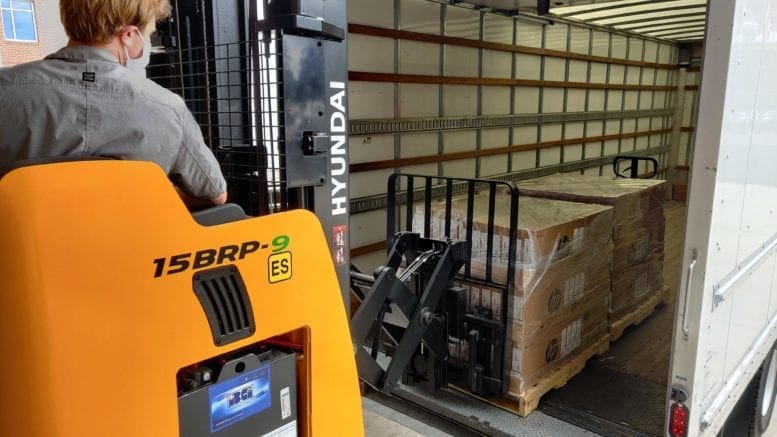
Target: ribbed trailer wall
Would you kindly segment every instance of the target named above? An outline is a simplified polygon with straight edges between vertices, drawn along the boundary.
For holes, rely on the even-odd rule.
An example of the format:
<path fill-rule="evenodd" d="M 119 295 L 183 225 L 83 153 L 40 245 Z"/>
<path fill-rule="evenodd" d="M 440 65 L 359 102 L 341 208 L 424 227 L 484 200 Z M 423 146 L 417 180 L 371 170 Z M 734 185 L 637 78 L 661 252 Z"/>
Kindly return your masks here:
<path fill-rule="evenodd" d="M 674 115 L 677 48 L 673 43 L 558 21 L 552 24 L 425 0 L 362 0 L 349 3 L 349 71 L 352 246 L 356 262 L 367 269 L 381 262 L 383 243 L 382 227 L 371 224 L 384 222 L 385 189 L 387 176 L 396 171 L 459 177 L 506 176 L 516 180 L 562 171 L 611 176 L 611 158 L 618 153 L 633 153 L 658 158 L 661 178 L 665 175 Z M 359 257 L 377 250 L 377 254 L 368 259 Z"/>

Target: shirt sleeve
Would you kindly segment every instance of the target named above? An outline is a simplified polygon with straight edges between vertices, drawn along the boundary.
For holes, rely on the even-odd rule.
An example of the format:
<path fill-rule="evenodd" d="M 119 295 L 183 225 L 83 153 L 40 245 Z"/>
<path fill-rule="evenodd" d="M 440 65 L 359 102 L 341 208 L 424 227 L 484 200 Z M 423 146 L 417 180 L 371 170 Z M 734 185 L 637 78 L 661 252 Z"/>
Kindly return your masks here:
<path fill-rule="evenodd" d="M 226 191 L 226 182 L 216 159 L 211 150 L 205 145 L 200 128 L 189 111 L 184 108 L 183 113 L 183 136 L 179 151 L 169 175 L 175 184 L 185 193 L 198 198 L 213 199 Z"/>

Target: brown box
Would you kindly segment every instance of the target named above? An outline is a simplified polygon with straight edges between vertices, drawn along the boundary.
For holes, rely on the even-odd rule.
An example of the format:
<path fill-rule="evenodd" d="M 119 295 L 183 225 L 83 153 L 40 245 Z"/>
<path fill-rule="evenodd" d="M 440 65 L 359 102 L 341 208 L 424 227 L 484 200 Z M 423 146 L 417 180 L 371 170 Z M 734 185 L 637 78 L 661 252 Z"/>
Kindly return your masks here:
<path fill-rule="evenodd" d="M 648 215 L 662 209 L 666 199 L 666 181 L 651 179 L 612 179 L 603 177 L 587 176 L 576 174 L 557 174 L 519 182 L 519 191 L 522 196 L 529 196 L 595 204 L 609 205 L 614 207 L 614 219 L 617 224 L 624 223 L 636 215 Z"/>
<path fill-rule="evenodd" d="M 512 358 L 509 387 L 509 394 L 516 397 L 521 395 L 525 389 L 545 377 L 549 377 L 555 368 L 566 361 L 577 359 L 577 352 L 601 340 L 607 333 L 608 328 L 607 317 L 609 294 L 608 289 L 602 289 L 583 298 L 573 307 L 550 318 L 541 326 L 530 329 L 521 322 L 513 322 L 512 327 Z"/>
<path fill-rule="evenodd" d="M 521 195 L 607 205 L 614 207 L 612 287 L 611 323 L 663 290 L 663 268 L 665 223 L 663 208 L 666 197 L 666 181 L 639 179 L 615 179 L 567 174 L 558 174 L 524 181 L 519 184 Z M 647 293 L 634 292 L 635 278 L 648 283 Z"/>
<path fill-rule="evenodd" d="M 648 227 L 640 229 L 636 229 L 625 237 L 617 241 L 617 245 L 613 251 L 613 262 L 612 269 L 615 276 L 620 276 L 623 274 L 627 274 L 629 269 L 632 269 L 652 258 L 659 258 L 663 259 L 664 253 L 664 230 L 653 227 Z"/>
<path fill-rule="evenodd" d="M 603 246 L 599 251 L 588 254 L 580 254 L 564 258 L 553 263 L 540 273 L 535 273 L 531 281 L 523 287 L 516 286 L 514 294 L 510 298 L 509 302 L 512 309 L 511 316 L 513 320 L 523 322 L 525 327 L 542 326 L 548 319 L 577 305 L 584 297 L 602 290 L 609 292 L 610 286 L 610 259 L 608 246 Z M 519 272 L 524 272 L 529 269 L 520 269 Z"/>
<path fill-rule="evenodd" d="M 512 311 L 508 314 L 512 322 L 522 322 L 524 327 L 536 331 L 535 327 L 541 327 L 550 319 L 577 307 L 586 296 L 603 291 L 610 292 L 610 260 L 605 248 L 604 252 L 593 255 L 581 254 L 564 258 L 548 266 L 544 272 L 535 276 L 535 282 L 529 287 L 523 289 L 515 288 L 513 294 L 507 299 Z M 502 292 L 500 288 L 462 282 L 456 284 L 466 289 L 467 295 L 467 311 L 477 313 L 485 311 L 497 316 L 501 314 Z"/>
<path fill-rule="evenodd" d="M 576 359 L 579 350 L 602 340 L 607 335 L 612 248 L 613 208 L 606 206 L 528 197 L 520 197 L 517 232 L 517 254 L 513 272 L 514 290 L 507 300 L 509 307 L 507 324 L 510 330 L 512 362 L 510 370 L 513 389 L 518 390 L 517 381 L 533 383 L 547 375 L 559 362 Z M 506 283 L 509 234 L 509 207 L 507 198 L 495 200 L 493 255 L 491 259 L 491 279 L 497 283 Z M 471 275 L 476 278 L 485 279 L 487 258 L 488 201 L 486 196 L 477 196 L 474 200 Z M 487 286 L 462 283 L 467 292 L 467 312 L 498 318 L 502 309 L 502 290 Z M 455 198 L 451 204 L 451 237 L 465 239 L 467 226 L 467 201 Z M 431 214 L 431 236 L 438 238 L 444 233 L 444 203 L 433 203 Z M 448 347 L 452 360 L 465 361 L 469 352 L 466 340 L 452 339 Z M 423 207 L 417 207 L 414 221 L 419 232 L 423 216 Z"/>
<path fill-rule="evenodd" d="M 608 329 L 607 316 L 609 304 L 609 286 L 599 286 L 584 295 L 574 303 L 559 309 L 549 314 L 533 316 L 527 312 L 527 321 L 511 320 L 507 323 L 510 330 L 511 346 L 507 348 L 511 358 L 510 373 L 510 394 L 516 396 L 521 394 L 525 384 L 532 385 L 550 374 L 555 368 L 569 360 L 579 359 L 578 352 L 606 338 Z M 468 301 L 467 312 L 478 313 L 493 312 L 498 315 L 501 302 L 501 290 L 485 286 L 470 284 L 461 284 L 467 291 Z M 467 340 L 450 338 L 449 343 L 450 360 L 465 363 L 469 354 Z"/>
<path fill-rule="evenodd" d="M 663 258 L 654 253 L 641 263 L 628 270 L 628 274 L 619 275 L 613 278 L 610 308 L 611 320 L 616 321 L 629 314 L 639 305 L 654 296 L 661 294 L 664 289 L 663 281 L 658 282 L 654 279 L 662 274 Z"/>
<path fill-rule="evenodd" d="M 581 252 L 591 247 L 608 243 L 611 238 L 612 220 L 612 209 L 605 206 L 552 200 L 533 197 L 519 197 L 516 262 L 530 264 Z M 443 202 L 436 202 L 432 204 L 430 237 L 435 238 L 449 237 L 455 239 L 466 239 L 467 200 L 455 199 L 451 205 L 451 232 L 446 237 L 444 230 L 445 217 L 444 212 L 445 206 Z M 509 197 L 498 195 L 495 204 L 493 253 L 494 261 L 506 263 L 508 255 L 509 234 Z M 473 244 L 471 248 L 474 258 L 481 258 L 485 261 L 487 247 L 488 203 L 487 196 L 475 196 L 473 212 Z M 424 206 L 417 206 L 414 212 L 413 230 L 421 233 L 423 226 Z"/>

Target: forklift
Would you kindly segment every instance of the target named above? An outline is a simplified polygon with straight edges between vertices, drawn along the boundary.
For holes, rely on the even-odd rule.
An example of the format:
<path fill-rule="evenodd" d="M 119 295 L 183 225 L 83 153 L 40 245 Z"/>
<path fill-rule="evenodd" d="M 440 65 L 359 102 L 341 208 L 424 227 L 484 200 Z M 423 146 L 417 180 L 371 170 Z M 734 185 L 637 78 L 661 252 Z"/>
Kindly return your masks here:
<path fill-rule="evenodd" d="M 387 262 L 372 274 L 361 273 L 349 262 L 348 217 L 346 10 L 344 1 L 301 0 L 257 3 L 236 1 L 176 0 L 169 21 L 158 24 L 148 77 L 182 96 L 202 128 L 206 143 L 213 149 L 228 182 L 229 198 L 251 216 L 264 216 L 291 209 L 309 209 L 322 223 L 340 287 L 343 307 L 354 311 L 350 318 L 350 334 L 363 392 L 397 393 L 398 388 L 411 385 L 432 394 L 450 386 L 481 397 L 504 394 L 508 388 L 512 274 L 518 213 L 518 193 L 514 184 L 506 182 L 396 174 L 388 179 L 387 230 Z M 505 279 L 493 278 L 489 267 L 497 249 L 489 243 L 485 276 L 471 273 L 472 226 L 460 240 L 429 234 L 432 199 L 446 200 L 449 227 L 453 196 L 470 198 L 468 214 L 473 214 L 475 197 L 487 198 L 490 217 L 488 239 L 494 236 L 495 203 L 509 204 L 512 240 L 506 254 L 510 271 Z M 500 290 L 498 310 L 470 306 L 466 299 L 467 283 Z M 451 338 L 468 345 L 467 356 L 449 356 Z M 413 213 L 418 207 L 425 210 L 420 221 L 413 222 Z"/>
<path fill-rule="evenodd" d="M 240 1 L 174 0 L 171 18 L 157 26 L 148 77 L 182 96 L 197 120 L 227 179 L 230 205 L 189 214 L 160 170 L 150 163 L 61 159 L 21 163 L 0 176 L 1 264 L 9 292 L 0 301 L 7 314 L 0 321 L 5 335 L 2 348 L 15 353 L 2 363 L 3 406 L 0 430 L 5 435 L 177 435 L 182 437 L 280 435 L 361 435 L 363 431 L 358 377 L 363 389 L 396 395 L 401 387 L 417 387 L 431 394 L 450 388 L 481 397 L 505 394 L 508 383 L 512 283 L 518 215 L 518 190 L 511 182 L 396 174 L 388 178 L 387 228 L 387 262 L 370 275 L 359 271 L 349 263 L 348 218 L 346 12 L 344 0 Z M 508 204 L 511 236 L 506 252 L 508 272 L 504 279 L 491 275 L 496 204 Z M 484 275 L 471 272 L 474 198 L 487 199 L 488 218 Z M 458 239 L 449 239 L 453 197 L 467 199 L 468 226 Z M 498 304 L 487 308 L 467 302 L 466 286 L 473 284 L 498 290 Z M 442 201 L 444 230 L 431 235 L 432 202 Z M 466 345 L 466 353 L 451 354 L 452 341 Z M 76 196 L 100 202 L 71 207 Z"/>
<path fill-rule="evenodd" d="M 0 298 L 3 360 L 0 365 L 0 434 L 8 436 L 230 436 L 363 435 L 361 401 L 348 323 L 337 272 L 345 270 L 345 239 L 344 187 L 336 191 L 326 185 L 328 168 L 335 169 L 344 125 L 345 44 L 345 1 L 311 2 L 264 2 L 265 20 L 257 20 L 257 2 L 180 1 L 155 44 L 170 48 L 153 56 L 164 76 L 155 78 L 183 95 L 198 118 L 227 175 L 231 198 L 239 203 L 192 213 L 187 210 L 161 168 L 151 163 L 96 159 L 53 158 L 20 162 L 0 173 L 0 274 L 5 282 Z M 306 77 L 272 79 L 288 87 L 281 108 L 269 106 L 274 94 L 283 90 L 258 87 L 259 77 L 279 73 L 263 53 L 276 50 L 286 59 L 299 55 L 314 63 L 319 80 L 312 85 Z M 314 94 L 330 90 L 335 94 L 330 99 Z M 327 206 L 330 216 L 311 212 Z M 323 64 L 333 72 L 322 76 Z"/>

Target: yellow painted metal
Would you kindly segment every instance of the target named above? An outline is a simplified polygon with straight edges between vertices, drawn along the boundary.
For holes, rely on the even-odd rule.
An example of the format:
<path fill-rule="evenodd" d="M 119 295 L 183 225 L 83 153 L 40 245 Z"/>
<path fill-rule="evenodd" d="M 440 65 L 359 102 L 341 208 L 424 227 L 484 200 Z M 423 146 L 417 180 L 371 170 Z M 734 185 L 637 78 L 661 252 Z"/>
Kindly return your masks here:
<path fill-rule="evenodd" d="M 91 161 L 30 166 L 14 170 L 0 179 L 0 381 L 0 436 L 178 436 L 176 372 L 184 366 L 274 337 L 299 346 L 301 353 L 298 368 L 301 436 L 361 436 L 363 430 L 358 381 L 346 314 L 322 229 L 316 217 L 307 211 L 294 211 L 206 228 L 195 223 L 160 168 L 150 163 L 119 161 Z M 215 346 L 206 318 L 192 288 L 192 270 L 155 277 L 155 259 L 250 241 L 269 245 L 236 261 L 253 303 L 257 331 L 249 338 L 221 347 Z M 293 263 L 290 277 L 270 284 L 269 275 L 273 238 L 286 234 Z"/>

